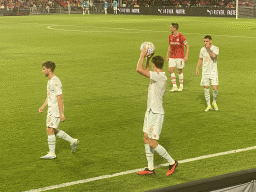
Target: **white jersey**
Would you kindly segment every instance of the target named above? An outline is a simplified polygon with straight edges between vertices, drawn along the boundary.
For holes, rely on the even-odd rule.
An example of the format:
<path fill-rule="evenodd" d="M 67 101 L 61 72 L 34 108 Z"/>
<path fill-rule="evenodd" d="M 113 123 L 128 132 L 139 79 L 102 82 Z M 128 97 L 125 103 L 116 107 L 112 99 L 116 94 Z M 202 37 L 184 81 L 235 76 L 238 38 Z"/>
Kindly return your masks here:
<path fill-rule="evenodd" d="M 150 71 L 150 80 L 151 80 L 150 84 L 148 88 L 148 96 L 147 107 L 147 111 L 150 111 L 150 109 L 154 112 L 152 113 L 157 113 L 164 114 L 163 103 L 163 99 L 166 88 L 167 77 L 166 76 L 165 72 L 161 72 L 157 73 L 157 72 Z"/>
<path fill-rule="evenodd" d="M 203 58 L 202 72 L 203 76 L 205 74 L 218 74 L 217 67 L 217 59 L 213 61 L 210 56 L 205 47 L 202 47 L 200 51 L 200 53 L 199 57 L 202 58 Z M 219 55 L 219 48 L 213 45 L 212 44 L 211 50 L 214 54 Z"/>
<path fill-rule="evenodd" d="M 50 80 L 48 81 L 47 88 L 47 93 L 48 111 L 48 116 L 52 115 L 56 117 L 60 117 L 59 110 L 59 108 L 57 98 L 58 95 L 62 95 L 62 85 L 60 79 L 56 76 L 55 76 Z"/>

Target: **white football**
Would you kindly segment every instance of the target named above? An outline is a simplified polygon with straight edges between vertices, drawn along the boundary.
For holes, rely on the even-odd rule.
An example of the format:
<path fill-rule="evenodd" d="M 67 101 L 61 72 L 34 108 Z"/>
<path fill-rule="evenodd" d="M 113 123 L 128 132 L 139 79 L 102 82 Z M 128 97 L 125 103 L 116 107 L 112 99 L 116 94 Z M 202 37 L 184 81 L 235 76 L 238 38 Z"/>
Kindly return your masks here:
<path fill-rule="evenodd" d="M 153 43 L 149 42 L 145 42 L 141 44 L 140 49 L 141 50 L 145 47 L 147 50 L 147 55 L 145 56 L 150 56 L 154 53 L 155 49 L 155 47 Z"/>

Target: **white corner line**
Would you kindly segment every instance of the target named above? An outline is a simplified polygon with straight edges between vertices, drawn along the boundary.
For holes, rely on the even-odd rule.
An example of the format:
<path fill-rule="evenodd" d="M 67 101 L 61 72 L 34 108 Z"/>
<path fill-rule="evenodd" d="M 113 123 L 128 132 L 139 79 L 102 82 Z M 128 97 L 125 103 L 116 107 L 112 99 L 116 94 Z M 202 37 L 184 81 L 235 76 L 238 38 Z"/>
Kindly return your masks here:
<path fill-rule="evenodd" d="M 38 192 L 51 190 L 61 188 L 79 184 L 87 183 L 89 182 L 96 181 L 109 178 L 125 175 L 137 172 L 145 168 L 140 168 L 138 169 L 130 170 L 113 174 L 100 176 L 76 181 L 59 184 L 36 189 L 32 189 L 28 191 L 23 191 L 26 192 Z M 239 149 L 223 152 L 212 154 L 206 155 L 188 159 L 178 161 L 179 163 L 179 164 L 191 162 L 195 161 L 200 160 L 206 159 L 219 156 L 237 153 L 247 151 L 256 149 L 256 146 L 251 146 L 253 147 L 242 148 L 244 149 Z M 161 164 L 156 166 L 155 168 L 163 167 L 168 166 L 168 163 L 164 164 Z"/>

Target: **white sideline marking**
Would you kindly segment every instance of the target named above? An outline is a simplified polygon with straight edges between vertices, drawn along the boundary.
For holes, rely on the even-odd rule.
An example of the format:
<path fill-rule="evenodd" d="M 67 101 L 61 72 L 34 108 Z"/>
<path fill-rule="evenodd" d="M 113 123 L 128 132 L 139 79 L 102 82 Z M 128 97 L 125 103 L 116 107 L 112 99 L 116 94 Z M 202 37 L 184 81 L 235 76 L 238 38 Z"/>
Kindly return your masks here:
<path fill-rule="evenodd" d="M 121 28 L 103 27 L 90 26 L 86 26 L 86 28 L 96 28 L 96 30 L 81 30 L 63 29 L 59 29 L 53 28 L 58 26 L 63 27 L 63 26 L 76 27 L 80 27 L 82 26 L 68 25 L 51 25 L 47 27 L 48 29 L 53 30 L 70 31 L 82 32 L 91 33 L 97 32 L 98 33 L 108 33 L 106 32 L 115 33 L 134 33 L 149 32 L 153 32 L 168 33 L 168 31 L 159 31 L 149 30 L 135 29 Z M 107 32 L 106 30 L 107 28 L 108 30 Z M 83 25 L 82 27 L 84 27 Z M 104 30 L 102 30 L 103 28 Z"/>
<path fill-rule="evenodd" d="M 125 175 L 138 172 L 139 171 L 144 169 L 145 168 L 140 168 L 138 169 L 130 170 L 113 174 L 109 175 L 105 175 L 81 180 L 70 182 L 64 183 L 57 185 L 50 186 L 37 189 L 32 189 L 24 192 L 39 192 L 44 191 L 66 187 L 74 185 L 86 183 L 114 177 Z M 242 148 L 244 149 L 239 149 L 223 152 L 212 154 L 206 155 L 188 159 L 178 161 L 179 163 L 179 164 L 196 161 L 219 156 L 231 154 L 241 152 L 247 151 L 251 150 L 256 149 L 256 146 L 251 146 L 253 147 Z M 168 166 L 168 163 L 164 164 L 161 164 L 156 166 L 155 168 L 163 167 Z"/>
<path fill-rule="evenodd" d="M 59 29 L 53 28 L 59 26 L 63 27 L 64 26 L 68 26 L 72 28 L 73 27 L 79 27 L 81 26 L 69 25 L 49 25 L 51 26 L 47 26 L 47 29 L 53 30 L 66 31 L 78 32 L 95 33 L 93 32 L 102 33 L 135 33 L 148 32 L 165 33 L 169 34 L 169 32 L 168 30 L 164 31 L 144 30 L 140 29 L 115 28 L 109 27 L 101 27 L 89 26 L 85 26 L 88 28 L 99 28 L 99 30 L 91 30 L 93 31 L 87 30 L 81 30 L 63 29 Z M 246 36 L 239 36 L 223 35 L 219 35 L 215 34 L 211 36 L 217 36 L 233 38 L 243 38 L 256 39 L 256 37 Z M 182 34 L 195 35 L 204 35 L 206 34 L 198 33 L 190 33 L 182 32 Z M 100 30 L 103 29 L 108 29 L 108 31 L 104 30 Z"/>
<path fill-rule="evenodd" d="M 162 31 L 146 30 L 138 29 L 120 28 L 102 27 L 96 27 L 103 29 L 101 28 L 109 29 L 108 31 L 98 30 L 91 31 L 87 30 L 75 30 L 69 29 L 71 30 L 65 29 L 57 29 L 53 27 L 60 26 L 66 26 L 75 27 L 79 27 L 81 26 L 69 25 L 60 25 L 50 24 L 32 23 L 21 23 L 24 24 L 31 24 L 44 25 L 48 25 L 47 28 L 47 29 L 54 30 L 76 32 L 96 33 L 114 33 L 112 32 L 119 33 L 135 33 L 148 32 L 165 33 L 169 34 L 169 32 L 168 30 Z M 238 36 L 224 35 L 220 35 L 214 34 L 211 36 L 216 36 L 234 38 L 241 38 L 256 39 L 256 37 L 248 36 Z M 182 34 L 195 35 L 204 35 L 206 34 L 200 33 L 188 33 L 182 32 Z M 0 21 L 0 23 L 15 23 L 20 24 L 20 22 L 10 22 Z M 94 27 L 96 26 L 86 26 L 87 28 Z M 247 24 L 251 24 L 251 22 L 244 22 Z M 236 22 L 232 22 L 233 24 L 237 24 Z M 119 30 L 125 30 L 123 31 L 117 31 Z M 239 23 L 243 23 L 244 24 L 243 22 L 239 22 Z M 255 25 L 254 22 L 253 24 Z M 161 20 L 160 18 L 159 20 Z"/>

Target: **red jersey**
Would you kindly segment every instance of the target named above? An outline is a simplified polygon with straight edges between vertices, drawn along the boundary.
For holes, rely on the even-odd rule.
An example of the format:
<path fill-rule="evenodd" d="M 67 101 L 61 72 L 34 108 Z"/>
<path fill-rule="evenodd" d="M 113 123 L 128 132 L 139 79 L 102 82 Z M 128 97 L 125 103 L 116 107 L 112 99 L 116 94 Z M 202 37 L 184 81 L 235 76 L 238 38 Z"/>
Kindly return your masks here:
<path fill-rule="evenodd" d="M 180 33 L 179 32 L 177 36 L 173 36 L 173 34 L 170 34 L 169 37 L 169 44 L 171 48 L 170 57 L 171 58 L 182 58 L 183 60 L 184 56 L 184 45 L 188 43 L 187 42 L 185 36 Z"/>

